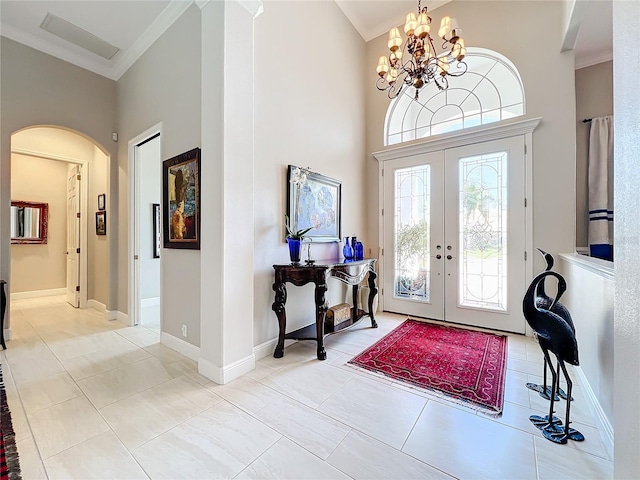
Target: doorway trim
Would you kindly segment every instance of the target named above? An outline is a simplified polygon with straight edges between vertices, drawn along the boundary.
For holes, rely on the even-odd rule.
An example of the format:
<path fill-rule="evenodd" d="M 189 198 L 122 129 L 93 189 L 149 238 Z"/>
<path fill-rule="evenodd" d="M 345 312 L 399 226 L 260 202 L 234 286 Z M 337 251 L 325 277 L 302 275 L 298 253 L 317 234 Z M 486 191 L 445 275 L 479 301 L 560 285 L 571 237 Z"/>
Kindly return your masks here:
<path fill-rule="evenodd" d="M 136 148 L 142 143 L 158 135 L 162 138 L 162 133 L 163 123 L 159 122 L 135 137 L 128 141 L 128 236 L 128 248 L 127 252 L 128 270 L 128 323 L 130 327 L 139 324 L 140 316 L 140 308 L 141 304 L 139 283 L 140 281 L 140 269 L 136 267 L 134 255 L 135 256 L 139 249 L 138 247 L 139 235 L 136 235 L 137 223 L 137 217 L 136 215 L 139 210 L 139 198 L 136 194 L 140 187 L 140 177 L 139 166 L 136 160 Z M 159 149 L 162 151 L 162 144 Z"/>
<path fill-rule="evenodd" d="M 384 223 L 382 217 L 382 212 L 384 189 L 384 165 L 385 161 L 463 146 L 520 135 L 525 137 L 525 190 L 524 195 L 529 205 L 525 210 L 525 247 L 528 257 L 525 268 L 527 278 L 531 278 L 533 274 L 533 262 L 531 256 L 533 249 L 533 171 L 532 165 L 533 151 L 532 133 L 541 121 L 541 116 L 531 119 L 478 126 L 448 134 L 439 135 L 425 140 L 412 142 L 403 145 L 371 153 L 379 161 L 378 190 L 379 206 L 378 243 L 380 247 L 380 256 L 384 253 L 382 246 L 384 245 Z M 379 271 L 380 282 L 384 282 L 384 262 L 380 259 L 377 263 Z M 379 309 L 384 310 L 384 291 L 379 297 Z M 526 330 L 527 334 L 531 334 L 530 329 L 527 324 Z"/>
<path fill-rule="evenodd" d="M 90 160 L 67 157 L 19 148 L 11 147 L 11 153 L 40 158 L 47 160 L 65 162 L 80 165 L 81 171 L 81 175 L 85 181 L 80 181 L 80 191 L 81 195 L 80 208 L 80 276 L 79 280 L 80 286 L 80 295 L 79 308 L 84 309 L 90 306 L 87 298 L 88 280 L 88 196 L 90 173 Z"/>

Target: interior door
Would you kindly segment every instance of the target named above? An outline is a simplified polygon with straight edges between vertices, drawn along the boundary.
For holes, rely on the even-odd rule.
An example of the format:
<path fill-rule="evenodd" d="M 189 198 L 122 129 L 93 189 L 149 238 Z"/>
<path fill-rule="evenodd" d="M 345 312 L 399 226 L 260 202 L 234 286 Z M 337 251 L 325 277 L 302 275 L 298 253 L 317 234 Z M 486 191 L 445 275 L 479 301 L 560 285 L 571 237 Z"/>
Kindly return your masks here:
<path fill-rule="evenodd" d="M 444 238 L 443 223 L 443 195 L 444 155 L 441 151 L 384 162 L 384 208 L 383 212 L 384 234 L 384 248 L 383 253 L 384 271 L 383 286 L 384 310 L 440 320 L 444 320 L 444 281 L 443 242 Z"/>
<path fill-rule="evenodd" d="M 514 332 L 525 333 L 525 323 L 520 309 L 525 287 L 525 182 L 524 137 L 518 136 L 384 162 L 384 203 L 383 218 L 384 238 L 383 261 L 384 269 L 383 288 L 384 310 L 427 318 Z"/>
<path fill-rule="evenodd" d="M 526 289 L 525 236 L 525 174 L 524 137 L 520 136 L 445 150 L 445 201 L 445 303 L 446 321 L 518 333 L 525 333 L 525 323 L 522 311 L 522 298 Z"/>
<path fill-rule="evenodd" d="M 76 308 L 79 308 L 80 290 L 80 284 L 79 280 L 80 274 L 80 195 L 81 165 L 72 165 L 68 166 L 67 185 L 67 217 L 66 280 L 67 302 Z"/>

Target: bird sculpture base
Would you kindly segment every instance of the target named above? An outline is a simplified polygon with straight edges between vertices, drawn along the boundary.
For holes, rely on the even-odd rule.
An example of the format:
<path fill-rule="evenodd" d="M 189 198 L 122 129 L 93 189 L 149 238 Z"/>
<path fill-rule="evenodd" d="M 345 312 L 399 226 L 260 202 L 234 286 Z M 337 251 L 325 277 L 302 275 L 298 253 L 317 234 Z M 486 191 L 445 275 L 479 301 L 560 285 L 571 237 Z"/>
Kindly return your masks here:
<path fill-rule="evenodd" d="M 547 386 L 546 389 L 541 385 L 536 384 L 532 383 L 526 383 L 526 387 L 534 391 L 538 392 L 541 397 L 548 400 L 550 399 L 551 391 L 551 387 Z M 554 398 L 554 401 L 559 401 L 560 398 L 566 400 L 567 396 L 566 392 L 560 388 Z M 574 401 L 574 398 L 572 396 L 571 401 Z"/>
<path fill-rule="evenodd" d="M 563 425 L 552 425 L 547 428 L 542 430 L 542 433 L 545 438 L 555 443 L 562 444 L 566 444 L 568 440 L 578 441 L 580 442 L 585 440 L 585 436 L 578 431 L 572 428 L 568 428 L 568 433 Z"/>
<path fill-rule="evenodd" d="M 541 430 L 546 430 L 544 429 L 551 427 L 549 426 L 556 425 L 561 426 L 562 422 L 560 418 L 553 416 L 552 423 L 549 422 L 549 415 L 543 417 L 538 415 L 532 415 L 528 418 L 534 426 Z"/>

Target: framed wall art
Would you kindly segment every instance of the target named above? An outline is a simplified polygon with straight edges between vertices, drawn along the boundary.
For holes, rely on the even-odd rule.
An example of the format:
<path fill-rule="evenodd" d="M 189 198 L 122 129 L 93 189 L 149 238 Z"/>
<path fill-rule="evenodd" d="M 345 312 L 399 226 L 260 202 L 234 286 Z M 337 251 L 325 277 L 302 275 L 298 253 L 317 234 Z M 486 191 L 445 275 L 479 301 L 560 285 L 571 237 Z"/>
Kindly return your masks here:
<path fill-rule="evenodd" d="M 189 249 L 200 250 L 200 149 L 196 148 L 167 160 L 163 161 L 163 219 L 162 223 L 163 227 L 164 248 Z"/>
<path fill-rule="evenodd" d="M 106 230 L 107 226 L 106 221 L 106 211 L 99 211 L 95 213 L 96 221 L 96 235 L 106 235 Z"/>
<path fill-rule="evenodd" d="M 341 182 L 317 173 L 309 171 L 306 176 L 306 180 L 302 183 L 294 179 L 295 166 L 289 164 L 287 175 L 288 184 L 287 205 L 287 211 L 292 227 L 298 230 L 313 227 L 304 237 L 314 242 L 339 242 L 341 237 Z"/>
<path fill-rule="evenodd" d="M 160 208 L 160 204 L 153 203 L 152 206 L 153 232 L 152 231 L 153 251 L 153 258 L 159 258 L 162 239 L 162 235 L 160 230 L 161 218 Z"/>
<path fill-rule="evenodd" d="M 98 197 L 98 210 L 100 211 L 104 211 L 106 208 L 106 194 L 99 194 Z"/>

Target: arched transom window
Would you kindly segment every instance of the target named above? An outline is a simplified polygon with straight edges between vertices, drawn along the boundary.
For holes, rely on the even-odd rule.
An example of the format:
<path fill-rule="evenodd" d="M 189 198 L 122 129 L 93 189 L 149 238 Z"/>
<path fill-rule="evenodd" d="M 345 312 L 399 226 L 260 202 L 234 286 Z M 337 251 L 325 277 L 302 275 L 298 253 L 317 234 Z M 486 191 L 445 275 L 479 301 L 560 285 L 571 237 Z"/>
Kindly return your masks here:
<path fill-rule="evenodd" d="M 468 71 L 462 76 L 449 79 L 449 89 L 440 91 L 433 81 L 419 92 L 419 99 L 415 101 L 415 89 L 407 88 L 395 99 L 390 103 L 386 118 L 385 129 L 385 145 L 391 145 L 499 121 L 523 115 L 525 111 L 524 91 L 519 73 L 513 63 L 499 53 L 489 50 L 477 48 L 468 48 L 464 61 L 468 64 Z"/>

